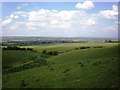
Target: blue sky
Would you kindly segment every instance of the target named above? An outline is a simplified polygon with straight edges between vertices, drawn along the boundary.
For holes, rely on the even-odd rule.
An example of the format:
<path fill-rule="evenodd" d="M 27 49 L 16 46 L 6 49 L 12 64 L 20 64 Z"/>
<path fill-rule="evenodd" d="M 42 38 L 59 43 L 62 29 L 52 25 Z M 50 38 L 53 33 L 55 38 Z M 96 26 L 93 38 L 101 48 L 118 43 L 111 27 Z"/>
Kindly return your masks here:
<path fill-rule="evenodd" d="M 33 10 L 42 9 L 40 8 L 46 9 L 53 10 L 51 9 L 62 10 L 76 10 L 75 5 L 78 3 L 76 2 L 36 2 L 38 3 L 32 2 L 3 2 L 2 4 L 3 10 L 2 11 L 3 13 L 2 14 L 3 18 L 9 15 L 17 10 L 17 7 L 23 4 L 28 4 L 30 5 L 22 8 L 21 9 L 21 10 L 28 11 L 30 8 L 31 12 Z M 94 2 L 96 8 L 92 9 L 93 10 L 88 10 L 88 12 L 93 12 L 91 13 L 97 12 L 101 10 L 107 9 L 111 9 L 112 5 L 116 5 L 119 3 L 115 2 Z"/>
<path fill-rule="evenodd" d="M 3 36 L 47 36 L 58 37 L 56 36 L 63 37 L 117 37 L 118 30 L 117 29 L 117 12 L 118 14 L 117 7 L 117 2 L 93 2 L 89 0 L 81 3 L 79 2 L 32 2 L 6 2 L 2 3 L 2 24 L 3 30 L 2 28 Z"/>

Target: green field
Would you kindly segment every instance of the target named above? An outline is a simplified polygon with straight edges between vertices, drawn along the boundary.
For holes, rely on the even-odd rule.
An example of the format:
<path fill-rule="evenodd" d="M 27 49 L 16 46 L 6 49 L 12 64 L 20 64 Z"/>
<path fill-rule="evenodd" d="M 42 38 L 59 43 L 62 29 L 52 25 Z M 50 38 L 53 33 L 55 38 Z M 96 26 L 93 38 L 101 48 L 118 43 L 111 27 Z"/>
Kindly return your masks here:
<path fill-rule="evenodd" d="M 74 43 L 54 44 L 39 45 L 25 46 L 19 46 L 22 47 L 28 48 L 33 48 L 34 51 L 30 51 L 10 50 L 3 50 L 3 55 L 2 53 L 3 58 L 2 63 L 3 61 L 3 88 L 117 88 L 119 83 L 118 78 L 119 80 L 118 73 L 118 44 L 116 43 L 106 43 L 90 42 L 88 43 Z M 46 50 L 47 52 L 52 51 L 58 51 L 58 55 L 47 55 L 42 53 L 43 50 Z M 83 46 L 85 46 L 85 47 L 89 46 L 90 47 L 85 49 L 81 49 L 79 48 Z M 103 46 L 99 48 L 98 46 Z"/>

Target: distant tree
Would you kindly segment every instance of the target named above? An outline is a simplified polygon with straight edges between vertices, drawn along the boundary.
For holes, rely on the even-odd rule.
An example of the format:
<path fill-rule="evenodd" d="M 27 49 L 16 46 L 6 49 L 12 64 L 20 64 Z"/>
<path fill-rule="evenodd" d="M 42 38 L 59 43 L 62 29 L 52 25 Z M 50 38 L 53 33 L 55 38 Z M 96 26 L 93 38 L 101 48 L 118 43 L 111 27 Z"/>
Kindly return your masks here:
<path fill-rule="evenodd" d="M 8 47 L 5 49 L 10 50 L 13 48 L 11 46 L 6 46 Z"/>
<path fill-rule="evenodd" d="M 53 55 L 53 52 L 51 51 L 46 53 L 49 55 Z"/>
<path fill-rule="evenodd" d="M 26 50 L 26 48 L 20 48 L 20 50 Z"/>
<path fill-rule="evenodd" d="M 105 40 L 106 43 L 111 43 L 113 41 L 111 40 Z"/>
<path fill-rule="evenodd" d="M 47 50 L 43 50 L 42 53 L 42 54 L 46 54 L 47 52 Z"/>
<path fill-rule="evenodd" d="M 109 40 L 105 40 L 106 44 L 108 41 Z"/>
<path fill-rule="evenodd" d="M 77 50 L 80 48 L 75 48 Z"/>
<path fill-rule="evenodd" d="M 113 41 L 109 40 L 108 42 L 111 43 Z"/>
<path fill-rule="evenodd" d="M 17 50 L 19 48 L 17 46 L 13 46 L 12 48 L 13 50 Z"/>
<path fill-rule="evenodd" d="M 27 50 L 33 51 L 33 49 L 31 48 L 27 48 Z"/>
<path fill-rule="evenodd" d="M 8 49 L 4 47 L 1 49 L 6 50 Z"/>
<path fill-rule="evenodd" d="M 53 51 L 53 55 L 58 55 L 58 51 Z"/>
<path fill-rule="evenodd" d="M 88 45 L 86 48 L 90 48 Z"/>
<path fill-rule="evenodd" d="M 58 51 L 50 51 L 45 54 L 52 55 L 58 55 Z"/>
<path fill-rule="evenodd" d="M 86 49 L 86 47 L 85 46 L 81 46 L 80 49 Z"/>
<path fill-rule="evenodd" d="M 94 46 L 94 48 L 102 48 L 104 46 Z"/>

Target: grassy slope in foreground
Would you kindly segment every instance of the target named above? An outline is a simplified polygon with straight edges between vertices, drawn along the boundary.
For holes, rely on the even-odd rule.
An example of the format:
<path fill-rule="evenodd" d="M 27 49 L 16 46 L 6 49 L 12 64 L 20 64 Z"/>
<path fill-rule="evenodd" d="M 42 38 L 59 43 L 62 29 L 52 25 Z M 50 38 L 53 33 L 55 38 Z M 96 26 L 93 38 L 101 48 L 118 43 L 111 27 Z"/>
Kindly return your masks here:
<path fill-rule="evenodd" d="M 60 88 L 69 87 L 78 88 L 76 87 L 83 88 L 91 88 L 98 87 L 102 88 L 111 87 L 117 87 L 118 81 L 117 68 L 118 70 L 117 62 L 118 58 L 117 53 L 118 48 L 113 46 L 109 47 L 99 48 L 93 48 L 82 50 L 75 50 L 70 52 L 64 53 L 54 57 L 48 59 L 49 63 L 50 62 L 47 66 L 37 67 L 30 69 L 14 73 L 7 74 L 3 75 L 3 87 L 21 87 L 21 83 L 24 79 L 24 84 L 27 84 L 23 87 L 28 87 L 33 88 L 38 87 L 36 88 L 43 87 L 56 87 Z"/>

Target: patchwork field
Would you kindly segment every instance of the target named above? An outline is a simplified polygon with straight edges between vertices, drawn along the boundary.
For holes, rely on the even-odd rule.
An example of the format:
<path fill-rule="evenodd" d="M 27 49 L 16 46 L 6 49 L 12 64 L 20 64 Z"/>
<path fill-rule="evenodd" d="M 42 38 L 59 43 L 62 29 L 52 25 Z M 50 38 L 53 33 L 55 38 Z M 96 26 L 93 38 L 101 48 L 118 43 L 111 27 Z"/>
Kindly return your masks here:
<path fill-rule="evenodd" d="M 119 83 L 118 78 L 119 80 L 118 73 L 118 44 L 116 43 L 110 43 L 94 42 L 88 43 L 72 43 L 54 44 L 38 45 L 24 46 L 20 46 L 18 47 L 25 48 L 33 48 L 33 51 L 10 50 L 3 50 L 3 55 L 2 53 L 3 59 L 3 88 L 117 88 Z M 54 56 L 53 52 L 57 51 L 59 53 L 55 55 Z"/>

